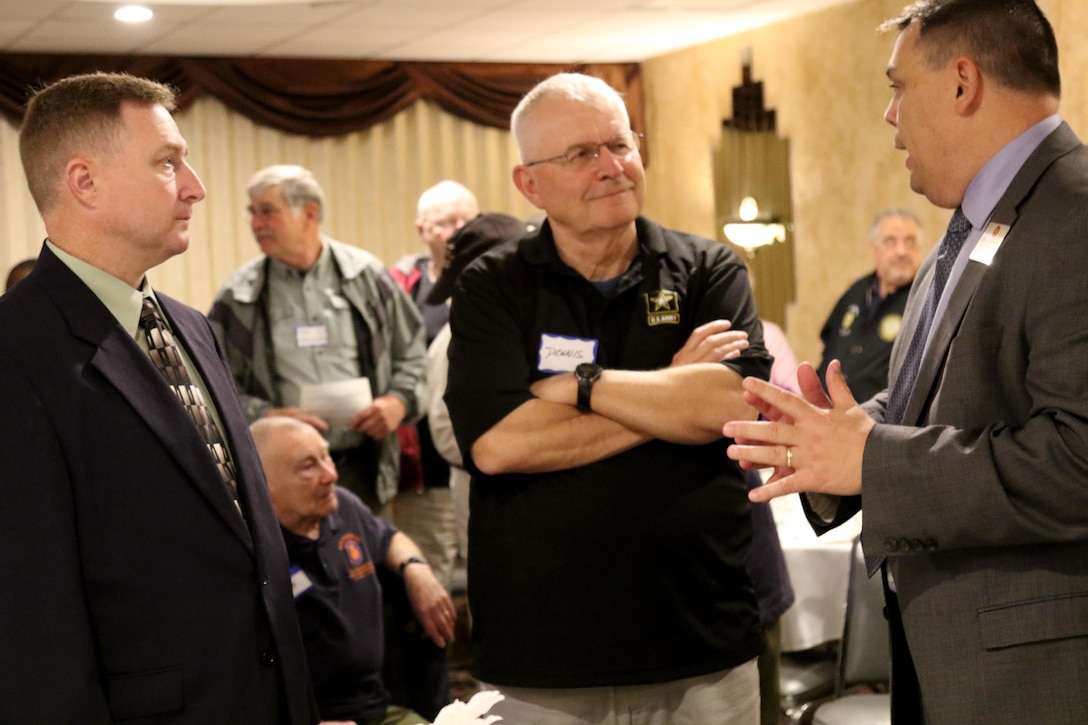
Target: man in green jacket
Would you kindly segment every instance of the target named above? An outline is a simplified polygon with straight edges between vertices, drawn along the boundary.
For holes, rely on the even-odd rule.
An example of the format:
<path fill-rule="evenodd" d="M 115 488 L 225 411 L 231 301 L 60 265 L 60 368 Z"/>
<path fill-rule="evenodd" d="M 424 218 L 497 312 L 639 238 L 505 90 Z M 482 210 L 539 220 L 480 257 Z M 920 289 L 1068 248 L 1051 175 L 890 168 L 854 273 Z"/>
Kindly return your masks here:
<path fill-rule="evenodd" d="M 209 315 L 222 345 L 250 420 L 272 415 L 291 416 L 315 426 L 326 438 L 340 474 L 340 483 L 361 497 L 376 514 L 388 515 L 387 507 L 397 490 L 399 453 L 396 428 L 419 419 L 425 375 L 424 332 L 420 317 L 409 297 L 393 282 L 375 255 L 334 240 L 320 232 L 323 210 L 323 192 L 310 171 L 298 166 L 276 165 L 257 172 L 248 184 L 252 230 L 263 255 L 233 273 L 217 296 Z M 335 416 L 301 404 L 304 391 L 328 391 L 327 384 L 363 379 L 368 380 L 371 400 Z"/>

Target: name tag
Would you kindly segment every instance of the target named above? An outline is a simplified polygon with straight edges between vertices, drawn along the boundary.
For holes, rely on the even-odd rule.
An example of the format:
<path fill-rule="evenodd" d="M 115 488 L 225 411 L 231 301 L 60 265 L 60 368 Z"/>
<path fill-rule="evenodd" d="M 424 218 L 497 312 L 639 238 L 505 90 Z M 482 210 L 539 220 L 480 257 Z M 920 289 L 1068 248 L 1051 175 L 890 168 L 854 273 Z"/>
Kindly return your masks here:
<path fill-rule="evenodd" d="M 596 361 L 597 340 L 562 336 L 544 333 L 541 337 L 538 368 L 542 372 L 560 373 L 571 372 L 581 363 L 592 363 Z"/>
<path fill-rule="evenodd" d="M 295 566 L 290 569 L 293 598 L 297 598 L 313 587 L 312 581 L 301 567 Z"/>
<path fill-rule="evenodd" d="M 299 325 L 295 329 L 296 344 L 298 348 L 311 348 L 326 347 L 329 342 L 329 329 L 327 324 L 312 324 L 310 325 Z"/>
<path fill-rule="evenodd" d="M 1010 228 L 1007 224 L 990 223 L 973 249 L 970 255 L 970 260 L 979 262 L 988 266 L 990 265 L 994 256 L 1003 242 Z"/>

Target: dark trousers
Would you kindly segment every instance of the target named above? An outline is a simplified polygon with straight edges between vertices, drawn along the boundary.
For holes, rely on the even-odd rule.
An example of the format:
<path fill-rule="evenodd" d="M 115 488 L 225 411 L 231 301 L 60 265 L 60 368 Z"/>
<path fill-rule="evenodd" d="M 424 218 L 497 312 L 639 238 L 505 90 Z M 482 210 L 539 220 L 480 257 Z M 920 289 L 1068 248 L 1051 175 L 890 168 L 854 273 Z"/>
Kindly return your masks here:
<path fill-rule="evenodd" d="M 451 701 L 446 650 L 435 645 L 415 618 L 402 580 L 395 574 L 379 567 L 379 575 L 383 589 L 384 627 L 385 633 L 384 640 L 385 650 L 382 675 L 383 683 L 390 694 L 392 703 L 412 710 L 432 721 L 441 709 Z"/>
<path fill-rule="evenodd" d="M 885 598 L 885 615 L 889 623 L 891 640 L 892 670 L 890 690 L 891 694 L 891 725 L 924 725 L 921 691 L 902 620 L 897 594 L 889 588 L 887 571 L 885 565 L 881 567 Z"/>

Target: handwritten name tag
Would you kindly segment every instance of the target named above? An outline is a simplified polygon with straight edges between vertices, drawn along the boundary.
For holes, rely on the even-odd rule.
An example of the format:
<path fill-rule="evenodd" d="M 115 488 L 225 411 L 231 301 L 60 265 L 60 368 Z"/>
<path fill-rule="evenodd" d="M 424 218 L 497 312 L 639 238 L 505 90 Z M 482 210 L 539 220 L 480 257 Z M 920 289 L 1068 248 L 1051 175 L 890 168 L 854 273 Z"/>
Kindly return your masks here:
<path fill-rule="evenodd" d="M 577 365 L 584 363 L 592 363 L 596 361 L 597 340 L 562 336 L 544 333 L 541 337 L 538 368 L 542 372 L 560 373 L 565 372 L 573 372 Z"/>

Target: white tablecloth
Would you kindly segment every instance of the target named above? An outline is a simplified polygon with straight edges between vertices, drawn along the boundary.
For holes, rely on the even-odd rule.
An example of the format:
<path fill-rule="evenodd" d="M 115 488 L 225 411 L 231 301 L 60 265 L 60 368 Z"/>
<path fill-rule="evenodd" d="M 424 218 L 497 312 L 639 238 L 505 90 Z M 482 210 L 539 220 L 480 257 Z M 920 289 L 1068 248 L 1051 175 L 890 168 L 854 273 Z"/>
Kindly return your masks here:
<path fill-rule="evenodd" d="M 785 652 L 805 650 L 830 641 L 840 639 L 842 635 L 850 559 L 851 542 L 861 529 L 861 514 L 819 538 L 813 532 L 804 515 L 798 497 L 793 495 L 773 500 L 772 507 L 796 601 L 780 620 L 782 648 Z"/>

